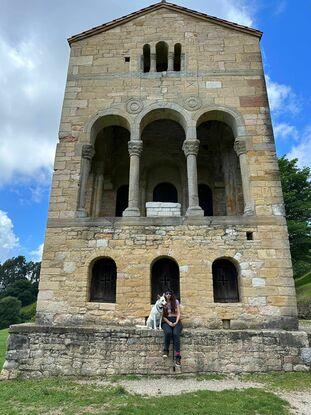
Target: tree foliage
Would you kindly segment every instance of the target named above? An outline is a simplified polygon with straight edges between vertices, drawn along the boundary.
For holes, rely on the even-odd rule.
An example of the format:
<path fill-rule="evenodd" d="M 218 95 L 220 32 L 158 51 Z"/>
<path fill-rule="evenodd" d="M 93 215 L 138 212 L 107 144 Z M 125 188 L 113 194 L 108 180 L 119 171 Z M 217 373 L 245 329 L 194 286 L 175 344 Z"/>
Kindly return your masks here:
<path fill-rule="evenodd" d="M 285 206 L 291 252 L 295 277 L 298 277 L 309 270 L 311 265 L 311 192 L 310 169 L 306 167 L 301 169 L 297 165 L 297 159 L 288 160 L 285 156 L 279 159 L 279 163 Z"/>
<path fill-rule="evenodd" d="M 28 279 L 34 283 L 38 283 L 39 279 L 41 263 L 35 263 L 31 261 L 27 262 L 24 256 L 17 256 L 19 257 L 14 257 L 7 260 L 0 266 L 0 290 L 4 290 L 16 282 L 16 281 Z"/>
<path fill-rule="evenodd" d="M 20 313 L 21 311 L 21 300 L 20 302 L 17 298 L 11 297 L 6 297 L 0 300 L 0 329 L 6 328 L 8 327 L 12 324 L 20 323 L 21 319 Z"/>
<path fill-rule="evenodd" d="M 1 293 L 1 297 L 14 297 L 21 301 L 23 307 L 30 304 L 34 303 L 36 300 L 38 292 L 38 287 L 37 283 L 33 283 L 25 278 L 20 280 L 16 281 L 11 285 L 10 285 Z"/>

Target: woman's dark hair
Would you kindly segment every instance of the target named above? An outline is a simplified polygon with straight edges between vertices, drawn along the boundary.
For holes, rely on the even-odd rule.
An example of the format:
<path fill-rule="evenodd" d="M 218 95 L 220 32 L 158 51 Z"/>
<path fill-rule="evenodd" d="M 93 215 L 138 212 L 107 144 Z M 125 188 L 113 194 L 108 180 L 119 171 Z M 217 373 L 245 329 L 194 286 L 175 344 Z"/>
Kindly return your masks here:
<path fill-rule="evenodd" d="M 170 300 L 168 301 L 170 304 L 171 313 L 174 314 L 176 311 L 176 297 L 173 291 L 169 290 L 166 290 L 163 295 L 170 294 Z M 168 318 L 166 317 L 168 317 L 167 305 L 164 309 L 164 317 Z"/>

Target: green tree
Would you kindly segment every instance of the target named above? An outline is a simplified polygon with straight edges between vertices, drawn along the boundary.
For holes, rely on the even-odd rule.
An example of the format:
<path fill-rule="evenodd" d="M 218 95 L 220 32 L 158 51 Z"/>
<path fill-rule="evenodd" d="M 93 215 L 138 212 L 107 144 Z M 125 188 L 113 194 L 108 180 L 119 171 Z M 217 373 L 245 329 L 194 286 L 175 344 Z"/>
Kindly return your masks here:
<path fill-rule="evenodd" d="M 32 282 L 38 284 L 40 272 L 41 264 L 40 262 L 35 263 L 31 261 L 27 262 L 24 256 L 17 256 L 19 257 L 14 257 L 5 261 L 2 265 L 0 263 L 0 291 L 3 291 L 11 285 L 15 283 L 16 281 L 28 279 Z"/>
<path fill-rule="evenodd" d="M 12 324 L 20 323 L 21 319 L 21 303 L 17 298 L 11 297 L 6 297 L 0 300 L 0 330 L 8 327 Z"/>
<path fill-rule="evenodd" d="M 23 307 L 27 305 L 31 304 L 35 302 L 37 297 L 38 291 L 37 283 L 31 283 L 27 278 L 20 280 L 16 281 L 5 289 L 0 297 L 14 297 L 21 301 Z"/>
<path fill-rule="evenodd" d="M 310 168 L 305 167 L 300 169 L 297 165 L 297 159 L 289 160 L 284 156 L 279 159 L 279 163 L 285 206 L 291 253 L 295 277 L 299 277 L 310 269 L 311 263 L 311 193 Z"/>

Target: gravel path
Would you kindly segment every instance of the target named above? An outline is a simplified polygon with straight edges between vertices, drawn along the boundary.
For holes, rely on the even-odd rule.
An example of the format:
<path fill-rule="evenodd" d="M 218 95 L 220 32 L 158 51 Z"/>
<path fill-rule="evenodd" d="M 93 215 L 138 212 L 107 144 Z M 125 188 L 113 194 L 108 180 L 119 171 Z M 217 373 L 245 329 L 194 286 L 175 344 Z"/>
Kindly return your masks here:
<path fill-rule="evenodd" d="M 288 392 L 284 393 L 286 392 L 277 391 L 276 394 L 283 399 L 289 402 L 290 405 L 292 409 L 292 414 L 295 415 L 311 415 L 311 393 L 310 391 Z"/>

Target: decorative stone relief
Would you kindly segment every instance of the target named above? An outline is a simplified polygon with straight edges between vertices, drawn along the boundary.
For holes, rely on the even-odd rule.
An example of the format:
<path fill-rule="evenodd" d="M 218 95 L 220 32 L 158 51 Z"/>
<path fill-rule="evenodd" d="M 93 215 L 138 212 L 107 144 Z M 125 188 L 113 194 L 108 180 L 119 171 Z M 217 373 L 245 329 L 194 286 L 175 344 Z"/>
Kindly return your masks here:
<path fill-rule="evenodd" d="M 129 141 L 128 146 L 128 148 L 130 156 L 135 155 L 139 157 L 140 157 L 141 153 L 142 153 L 143 145 L 142 141 Z"/>
<path fill-rule="evenodd" d="M 94 158 L 95 152 L 94 147 L 91 145 L 83 145 L 82 150 L 82 158 L 84 158 L 88 160 L 92 160 L 93 156 Z"/>
<path fill-rule="evenodd" d="M 185 108 L 191 111 L 195 111 L 201 108 L 202 104 L 202 102 L 200 98 L 196 96 L 189 96 L 184 99 L 184 104 Z"/>
<path fill-rule="evenodd" d="M 126 111 L 131 114 L 136 114 L 140 113 L 143 109 L 143 102 L 139 99 L 131 98 L 133 99 L 128 100 L 126 104 Z"/>
<path fill-rule="evenodd" d="M 239 156 L 243 154 L 246 154 L 247 150 L 246 149 L 246 142 L 241 140 L 236 140 L 234 144 L 234 149 L 237 155 Z"/>

